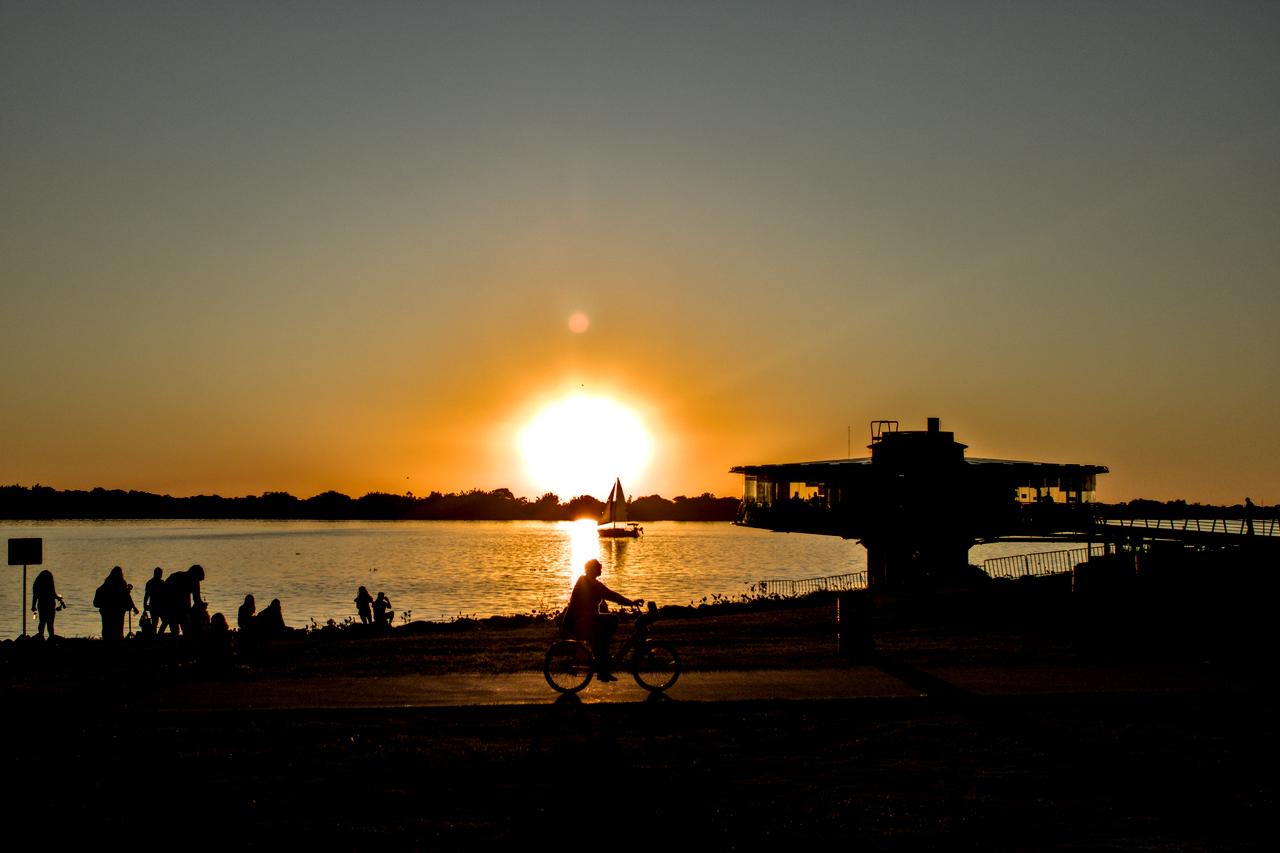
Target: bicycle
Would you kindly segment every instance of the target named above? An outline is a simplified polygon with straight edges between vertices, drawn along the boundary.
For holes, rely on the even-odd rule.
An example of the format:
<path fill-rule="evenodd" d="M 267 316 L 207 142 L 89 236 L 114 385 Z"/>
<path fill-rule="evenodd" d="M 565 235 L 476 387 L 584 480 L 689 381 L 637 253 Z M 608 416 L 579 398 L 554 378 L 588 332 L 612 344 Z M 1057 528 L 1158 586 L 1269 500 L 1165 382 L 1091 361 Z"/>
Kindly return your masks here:
<path fill-rule="evenodd" d="M 680 659 L 675 649 L 667 643 L 648 641 L 648 632 L 657 615 L 656 605 L 650 600 L 646 611 L 636 618 L 634 632 L 616 653 L 609 656 L 608 671 L 627 669 L 640 687 L 655 693 L 665 691 L 675 684 L 681 673 Z M 589 644 L 580 640 L 562 638 L 553 642 L 546 653 L 543 672 L 547 682 L 556 691 L 569 694 L 577 693 L 588 685 L 600 668 Z"/>

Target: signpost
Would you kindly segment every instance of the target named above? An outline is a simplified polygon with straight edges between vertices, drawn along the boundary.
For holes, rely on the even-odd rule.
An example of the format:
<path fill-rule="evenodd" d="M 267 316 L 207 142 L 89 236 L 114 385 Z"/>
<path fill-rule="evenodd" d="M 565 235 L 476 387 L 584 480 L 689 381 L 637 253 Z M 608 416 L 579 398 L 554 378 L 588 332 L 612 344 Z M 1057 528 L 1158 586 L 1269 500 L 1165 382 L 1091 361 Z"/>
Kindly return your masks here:
<path fill-rule="evenodd" d="M 37 566 L 42 564 L 42 538 L 8 538 L 8 566 L 23 565 L 22 594 L 22 611 L 21 615 L 22 635 L 26 637 L 27 631 L 26 624 L 27 620 L 26 615 L 27 567 L 31 565 Z"/>

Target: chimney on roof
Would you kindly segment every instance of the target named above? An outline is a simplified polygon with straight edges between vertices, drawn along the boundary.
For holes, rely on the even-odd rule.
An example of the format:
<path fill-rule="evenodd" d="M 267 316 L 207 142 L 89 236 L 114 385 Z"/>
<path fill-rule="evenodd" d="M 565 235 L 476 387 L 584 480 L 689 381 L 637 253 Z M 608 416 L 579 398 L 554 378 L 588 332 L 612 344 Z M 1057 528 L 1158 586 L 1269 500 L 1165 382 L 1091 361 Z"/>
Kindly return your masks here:
<path fill-rule="evenodd" d="M 927 420 L 927 431 L 930 433 L 938 433 L 940 430 L 940 419 L 937 417 L 929 417 Z"/>

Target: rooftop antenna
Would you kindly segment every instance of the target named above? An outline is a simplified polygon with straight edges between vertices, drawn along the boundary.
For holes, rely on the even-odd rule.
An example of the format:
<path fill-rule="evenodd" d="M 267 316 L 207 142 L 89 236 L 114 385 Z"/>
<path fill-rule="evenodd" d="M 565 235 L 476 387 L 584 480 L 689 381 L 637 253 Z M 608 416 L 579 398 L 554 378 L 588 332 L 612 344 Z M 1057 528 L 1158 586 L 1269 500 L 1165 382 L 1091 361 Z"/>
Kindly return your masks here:
<path fill-rule="evenodd" d="M 851 426 L 847 426 L 847 449 L 846 458 L 851 458 Z"/>

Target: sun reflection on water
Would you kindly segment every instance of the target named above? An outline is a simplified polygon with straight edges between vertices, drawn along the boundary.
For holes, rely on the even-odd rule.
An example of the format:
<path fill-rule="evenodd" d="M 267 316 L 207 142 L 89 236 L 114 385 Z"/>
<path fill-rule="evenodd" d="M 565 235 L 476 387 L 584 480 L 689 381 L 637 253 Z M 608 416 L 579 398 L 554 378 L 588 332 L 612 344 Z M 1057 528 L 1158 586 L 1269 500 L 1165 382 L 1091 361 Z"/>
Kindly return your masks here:
<path fill-rule="evenodd" d="M 583 573 L 584 564 L 592 558 L 599 559 L 600 555 L 600 544 L 596 522 L 590 519 L 580 519 L 569 523 L 570 549 L 570 557 L 568 586 L 572 587 Z"/>

